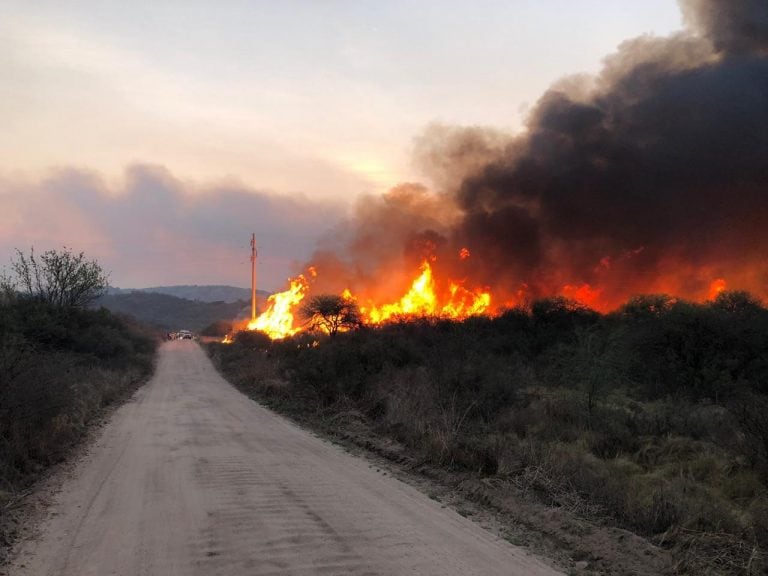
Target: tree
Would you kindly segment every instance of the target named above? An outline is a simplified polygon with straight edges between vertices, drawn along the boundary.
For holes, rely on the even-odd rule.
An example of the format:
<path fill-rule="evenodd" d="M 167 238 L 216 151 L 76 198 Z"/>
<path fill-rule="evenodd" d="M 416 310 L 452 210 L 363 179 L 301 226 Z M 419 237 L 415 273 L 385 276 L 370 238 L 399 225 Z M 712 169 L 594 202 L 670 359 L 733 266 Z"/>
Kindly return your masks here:
<path fill-rule="evenodd" d="M 746 317 L 753 316 L 760 313 L 763 309 L 759 301 L 748 292 L 744 291 L 725 291 L 718 294 L 716 298 L 710 304 L 713 309 L 739 317 Z"/>
<path fill-rule="evenodd" d="M 629 320 L 646 320 L 660 317 L 665 314 L 669 313 L 677 302 L 672 296 L 664 294 L 649 294 L 635 296 L 629 299 L 619 310 L 620 315 Z"/>
<path fill-rule="evenodd" d="M 362 323 L 358 307 L 353 300 L 335 295 L 319 295 L 313 297 L 301 307 L 300 314 L 307 322 L 310 329 L 320 329 L 333 336 L 341 330 L 346 330 L 359 327 Z"/>
<path fill-rule="evenodd" d="M 108 277 L 96 260 L 86 260 L 83 252 L 76 254 L 66 247 L 60 251 L 50 249 L 37 257 L 32 248 L 28 256 L 18 250 L 16 259 L 11 262 L 11 268 L 16 277 L 12 280 L 28 297 L 40 300 L 57 307 L 85 307 L 103 294 L 108 285 Z"/>

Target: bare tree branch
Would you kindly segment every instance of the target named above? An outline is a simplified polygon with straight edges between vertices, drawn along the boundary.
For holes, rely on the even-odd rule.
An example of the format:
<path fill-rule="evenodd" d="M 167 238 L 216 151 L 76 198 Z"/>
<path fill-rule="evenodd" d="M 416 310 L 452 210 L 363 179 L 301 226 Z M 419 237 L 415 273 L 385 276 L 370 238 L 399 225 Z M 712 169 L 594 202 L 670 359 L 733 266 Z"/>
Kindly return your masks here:
<path fill-rule="evenodd" d="M 340 331 L 347 330 L 359 327 L 362 323 L 358 307 L 354 301 L 337 295 L 320 295 L 310 298 L 300 309 L 301 316 L 306 320 L 310 329 L 319 329 L 333 336 Z"/>
<path fill-rule="evenodd" d="M 10 287 L 14 290 L 18 287 L 27 297 L 39 299 L 57 307 L 85 307 L 101 295 L 108 285 L 108 277 L 96 260 L 86 260 L 83 252 L 76 254 L 65 246 L 61 251 L 49 250 L 37 257 L 32 247 L 28 256 L 17 249 L 17 256 L 11 263 L 11 268 L 16 278 L 1 279 L 0 288 Z"/>

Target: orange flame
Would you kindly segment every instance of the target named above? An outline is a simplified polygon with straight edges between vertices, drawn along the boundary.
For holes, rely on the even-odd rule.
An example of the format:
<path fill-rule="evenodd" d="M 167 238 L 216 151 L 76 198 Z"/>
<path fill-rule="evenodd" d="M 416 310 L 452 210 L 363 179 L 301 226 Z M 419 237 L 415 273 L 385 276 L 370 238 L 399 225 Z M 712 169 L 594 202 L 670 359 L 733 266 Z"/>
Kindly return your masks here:
<path fill-rule="evenodd" d="M 420 267 L 421 273 L 413 282 L 409 290 L 398 302 L 384 305 L 380 307 L 373 306 L 369 309 L 361 309 L 369 322 L 377 324 L 398 316 L 409 315 L 421 316 L 434 314 L 436 303 L 436 297 L 434 293 L 434 283 L 430 265 L 425 260 Z"/>
<path fill-rule="evenodd" d="M 491 301 L 491 296 L 489 292 L 484 292 L 479 289 L 473 292 L 466 289 L 460 285 L 452 282 L 449 289 L 450 293 L 450 300 L 442 307 L 442 314 L 448 317 L 458 319 L 485 313 L 489 308 Z"/>
<path fill-rule="evenodd" d="M 488 310 L 491 300 L 490 293 L 479 289 L 474 291 L 467 290 L 458 282 L 450 282 L 446 299 L 442 303 L 436 292 L 436 286 L 432 269 L 428 261 L 424 261 L 420 267 L 420 274 L 412 283 L 407 293 L 398 301 L 393 303 L 361 309 L 362 314 L 368 323 L 377 324 L 396 318 L 432 316 L 439 316 L 456 319 L 461 319 L 470 316 L 484 313 Z"/>
<path fill-rule="evenodd" d="M 267 309 L 254 320 L 248 323 L 247 330 L 258 330 L 264 332 L 273 339 L 281 339 L 296 333 L 301 329 L 294 326 L 294 311 L 303 299 L 308 289 L 308 283 L 304 275 L 300 275 L 290 281 L 290 286 L 287 290 L 269 296 Z"/>
<path fill-rule="evenodd" d="M 724 278 L 717 278 L 711 282 L 709 289 L 709 299 L 712 300 L 716 299 L 719 294 L 723 292 L 727 289 L 727 284 Z"/>
<path fill-rule="evenodd" d="M 360 318 L 364 323 L 375 325 L 398 320 L 426 317 L 435 317 L 460 320 L 477 315 L 495 314 L 504 309 L 529 301 L 533 293 L 527 284 L 521 283 L 517 288 L 511 287 L 493 294 L 489 288 L 470 285 L 466 279 L 455 279 L 442 275 L 447 268 L 437 266 L 437 256 L 426 255 L 404 294 L 397 299 L 370 298 L 368 293 L 356 294 L 348 289 L 343 291 L 342 298 L 360 304 Z M 309 267 L 304 275 L 291 279 L 289 289 L 269 297 L 267 309 L 246 327 L 250 330 L 260 330 L 275 340 L 299 333 L 304 327 L 293 316 L 310 289 L 310 284 L 315 282 L 319 274 L 315 268 Z M 611 300 L 610 289 L 600 281 L 599 273 L 612 270 L 615 265 L 621 265 L 625 260 L 604 257 L 595 271 L 598 277 L 595 283 L 562 283 L 555 292 L 595 310 L 606 312 L 616 307 L 616 301 Z M 709 300 L 714 299 L 728 287 L 725 278 L 716 278 L 709 283 Z M 674 294 L 678 291 L 674 282 L 670 286 L 658 284 L 659 291 Z M 463 247 L 457 254 L 457 262 L 469 258 L 470 251 Z M 701 300 L 706 293 L 706 287 L 697 295 Z"/>
<path fill-rule="evenodd" d="M 567 298 L 573 300 L 590 308 L 597 309 L 600 307 L 600 300 L 603 290 L 599 288 L 594 288 L 589 284 L 586 283 L 579 286 L 571 285 L 566 285 L 563 287 L 562 294 Z"/>

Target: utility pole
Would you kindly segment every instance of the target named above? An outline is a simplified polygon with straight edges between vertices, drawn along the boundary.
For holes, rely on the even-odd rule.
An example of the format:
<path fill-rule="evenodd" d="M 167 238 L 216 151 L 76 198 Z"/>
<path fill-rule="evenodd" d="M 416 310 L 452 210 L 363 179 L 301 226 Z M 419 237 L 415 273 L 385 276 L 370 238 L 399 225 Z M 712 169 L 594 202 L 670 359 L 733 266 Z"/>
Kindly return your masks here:
<path fill-rule="evenodd" d="M 252 274 L 252 290 L 251 313 L 251 319 L 253 322 L 256 318 L 256 265 L 257 251 L 256 246 L 255 233 L 252 233 L 251 244 L 251 252 Z"/>

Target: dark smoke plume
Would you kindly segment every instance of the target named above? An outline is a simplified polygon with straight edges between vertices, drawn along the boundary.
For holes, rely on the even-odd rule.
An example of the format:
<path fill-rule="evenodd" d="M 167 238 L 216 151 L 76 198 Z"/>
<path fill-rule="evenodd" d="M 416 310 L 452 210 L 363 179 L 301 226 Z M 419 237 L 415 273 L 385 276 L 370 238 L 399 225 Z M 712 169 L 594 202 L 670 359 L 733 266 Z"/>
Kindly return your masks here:
<path fill-rule="evenodd" d="M 599 307 L 608 308 L 637 293 L 666 292 L 693 298 L 706 298 L 712 280 L 725 277 L 729 288 L 745 288 L 765 297 L 768 293 L 768 5 L 764 0 L 681 0 L 689 30 L 666 38 L 644 37 L 624 43 L 595 78 L 570 78 L 551 88 L 534 107 L 522 136 L 506 139 L 474 129 L 430 132 L 419 144 L 419 156 L 447 175 L 436 194 L 420 191 L 434 205 L 450 206 L 439 213 L 429 208 L 434 221 L 420 221 L 421 209 L 395 195 L 362 207 L 359 220 L 348 229 L 346 249 L 334 253 L 364 277 L 373 274 L 360 266 L 383 245 L 402 251 L 413 250 L 413 240 L 430 234 L 437 253 L 451 254 L 466 246 L 472 254 L 459 272 L 477 285 L 486 285 L 504 297 L 524 291 L 529 297 L 576 292 L 580 286 L 599 298 Z"/>
<path fill-rule="evenodd" d="M 755 287 L 765 279 L 764 252 L 768 244 L 768 59 L 765 54 L 767 2 L 687 2 L 687 12 L 702 35 L 681 35 L 665 39 L 642 39 L 626 43 L 607 63 L 588 96 L 553 89 L 540 100 L 528 123 L 528 133 L 505 155 L 486 166 L 481 173 L 464 181 L 457 196 L 465 217 L 454 233 L 457 242 L 489 251 L 493 257 L 478 264 L 477 276 L 487 281 L 496 276 L 523 280 L 543 294 L 568 281 L 602 286 L 608 299 L 619 300 L 634 292 L 670 289 L 693 295 L 703 294 L 710 275 L 732 277 Z M 742 278 L 756 271 L 761 278 Z"/>
<path fill-rule="evenodd" d="M 767 52 L 768 48 L 768 4 L 763 0 L 680 0 L 687 21 L 704 36 L 710 40 L 717 51 L 733 53 Z"/>

